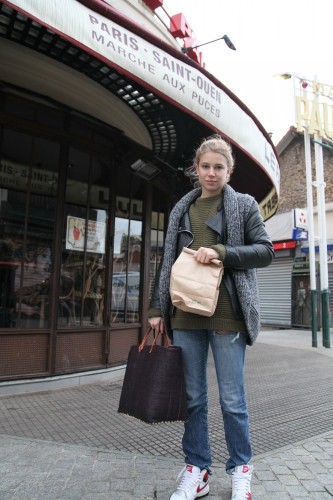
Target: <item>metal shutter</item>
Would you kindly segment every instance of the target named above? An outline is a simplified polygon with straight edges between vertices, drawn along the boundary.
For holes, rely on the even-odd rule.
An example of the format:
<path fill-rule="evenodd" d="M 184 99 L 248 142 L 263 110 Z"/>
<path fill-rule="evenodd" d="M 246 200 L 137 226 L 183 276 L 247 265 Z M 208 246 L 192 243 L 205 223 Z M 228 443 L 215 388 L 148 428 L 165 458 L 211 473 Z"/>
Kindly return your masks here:
<path fill-rule="evenodd" d="M 286 258 L 274 259 L 271 265 L 267 267 L 257 269 L 257 274 L 259 290 L 261 317 L 261 321 L 263 324 L 287 326 L 291 327 L 292 289 L 291 285 L 292 277 L 293 259 L 287 256 Z"/>

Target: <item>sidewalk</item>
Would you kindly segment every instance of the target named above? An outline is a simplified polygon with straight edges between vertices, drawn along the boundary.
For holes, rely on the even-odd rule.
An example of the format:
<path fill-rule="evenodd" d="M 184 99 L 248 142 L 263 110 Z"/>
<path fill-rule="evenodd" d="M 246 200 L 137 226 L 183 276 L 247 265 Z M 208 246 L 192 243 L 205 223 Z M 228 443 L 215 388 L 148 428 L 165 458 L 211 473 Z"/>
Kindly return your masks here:
<path fill-rule="evenodd" d="M 182 424 L 161 424 L 150 426 L 118 414 L 117 409 L 122 380 L 112 383 L 25 395 L 5 396 L 0 398 L 0 500 L 31 500 L 75 499 L 106 500 L 168 500 L 183 462 L 180 447 Z M 324 500 L 333 498 L 333 360 L 332 349 L 323 348 L 318 335 L 318 348 L 311 348 L 311 332 L 296 330 L 271 330 L 261 332 L 256 347 L 248 349 L 247 364 L 248 395 L 251 418 L 251 429 L 254 452 L 253 463 L 255 467 L 252 490 L 254 500 L 302 498 Z M 230 500 L 230 480 L 224 470 L 226 453 L 221 426 L 220 411 L 216 402 L 217 388 L 214 384 L 213 367 L 210 362 L 209 370 L 211 392 L 209 401 L 212 443 L 214 459 L 209 498 L 220 500 Z"/>

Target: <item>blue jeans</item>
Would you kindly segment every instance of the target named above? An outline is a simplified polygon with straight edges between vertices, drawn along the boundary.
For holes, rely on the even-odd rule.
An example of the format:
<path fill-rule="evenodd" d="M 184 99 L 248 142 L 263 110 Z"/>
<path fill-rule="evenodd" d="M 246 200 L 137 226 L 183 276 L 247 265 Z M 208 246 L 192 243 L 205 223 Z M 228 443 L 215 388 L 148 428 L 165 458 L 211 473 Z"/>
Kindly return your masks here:
<path fill-rule="evenodd" d="M 182 444 L 185 457 L 185 463 L 209 470 L 212 462 L 208 428 L 207 362 L 209 343 L 213 354 L 220 397 L 220 403 L 224 422 L 225 436 L 229 457 L 226 466 L 227 471 L 238 465 L 247 464 L 251 458 L 251 449 L 249 431 L 249 421 L 244 386 L 244 365 L 246 345 L 246 335 L 236 332 L 219 334 L 213 330 L 173 330 L 174 344 L 182 348 L 189 418 L 185 425 Z"/>

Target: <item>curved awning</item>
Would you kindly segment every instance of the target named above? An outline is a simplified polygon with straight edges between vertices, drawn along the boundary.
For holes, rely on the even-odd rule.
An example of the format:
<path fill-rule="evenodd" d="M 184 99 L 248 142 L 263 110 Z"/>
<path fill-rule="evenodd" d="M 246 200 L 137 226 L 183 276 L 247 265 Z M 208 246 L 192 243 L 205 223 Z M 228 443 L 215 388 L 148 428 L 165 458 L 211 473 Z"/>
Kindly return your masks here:
<path fill-rule="evenodd" d="M 252 194 L 260 204 L 262 213 L 266 220 L 276 212 L 279 189 L 279 168 L 277 154 L 269 136 L 253 114 L 235 95 L 213 76 L 173 46 L 147 32 L 133 21 L 100 0 L 83 0 L 79 1 L 59 0 L 51 3 L 44 0 L 4 0 L 1 9 L 3 15 L 0 27 L 0 35 L 54 59 L 84 74 L 126 103 L 145 125 L 151 138 L 152 152 L 156 160 L 169 165 L 177 174 L 190 163 L 195 148 L 202 138 L 215 132 L 224 136 L 232 143 L 236 158 L 236 167 L 231 183 L 236 190 Z M 184 181 L 184 189 L 188 189 L 188 184 Z"/>

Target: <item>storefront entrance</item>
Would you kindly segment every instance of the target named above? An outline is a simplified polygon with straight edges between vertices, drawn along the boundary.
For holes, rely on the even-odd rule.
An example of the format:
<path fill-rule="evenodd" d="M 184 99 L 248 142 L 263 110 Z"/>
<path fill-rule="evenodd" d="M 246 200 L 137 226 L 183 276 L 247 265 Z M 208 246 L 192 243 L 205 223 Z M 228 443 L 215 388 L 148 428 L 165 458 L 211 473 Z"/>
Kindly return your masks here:
<path fill-rule="evenodd" d="M 122 157 L 122 149 L 108 131 L 85 119 L 35 101 L 8 94 L 3 96 L 5 104 L 1 132 L 0 181 L 0 336 L 1 342 L 0 379 L 51 375 L 108 367 L 126 362 L 129 345 L 138 341 L 141 330 L 143 304 L 147 307 L 148 293 L 158 265 L 158 251 L 163 241 L 164 218 L 159 209 L 144 217 L 144 205 L 152 195 L 144 180 L 133 174 Z M 149 202 L 162 206 L 163 196 L 155 194 Z M 143 231 L 153 236 L 147 239 L 145 250 Z"/>

